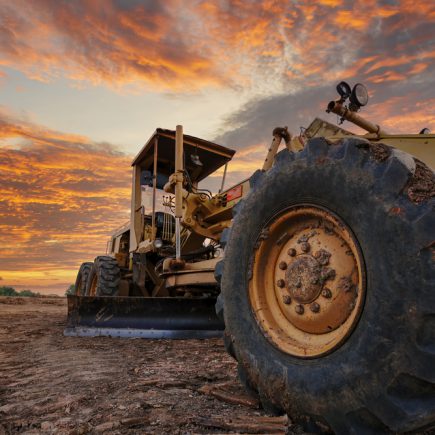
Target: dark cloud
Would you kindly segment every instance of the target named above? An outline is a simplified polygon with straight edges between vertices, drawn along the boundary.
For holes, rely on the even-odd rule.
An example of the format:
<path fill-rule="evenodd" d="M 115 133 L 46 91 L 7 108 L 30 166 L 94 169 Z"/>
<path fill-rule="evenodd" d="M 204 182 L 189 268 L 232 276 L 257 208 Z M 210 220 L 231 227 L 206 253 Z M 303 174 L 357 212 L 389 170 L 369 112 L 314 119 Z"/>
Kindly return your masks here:
<path fill-rule="evenodd" d="M 227 117 L 222 126 L 223 132 L 215 138 L 216 142 L 226 144 L 231 147 L 240 149 L 252 145 L 262 143 L 267 144 L 272 137 L 272 130 L 278 126 L 288 126 L 293 135 L 299 133 L 300 127 L 306 127 L 315 116 L 323 115 L 328 99 L 328 93 L 331 89 L 322 87 L 300 92 L 290 95 L 281 95 L 251 100 L 238 111 Z"/>
<path fill-rule="evenodd" d="M 335 115 L 325 113 L 327 103 L 338 96 L 335 91 L 336 82 L 331 82 L 326 85 L 312 89 L 303 90 L 294 94 L 274 96 L 254 99 L 245 104 L 241 109 L 233 113 L 225 119 L 221 126 L 221 130 L 215 139 L 216 143 L 221 143 L 240 150 L 252 145 L 264 144 L 264 150 L 272 138 L 272 130 L 277 126 L 288 126 L 292 134 L 299 134 L 301 127 L 307 127 L 316 116 L 333 123 L 338 120 Z M 360 111 L 362 116 L 382 126 L 391 133 L 418 133 L 424 126 L 435 130 L 435 114 L 432 108 L 435 102 L 434 88 L 435 84 L 435 80 L 421 83 L 411 80 L 395 84 L 384 83 L 380 84 L 367 83 L 368 88 L 372 95 L 368 105 Z M 343 126 L 350 130 L 357 131 L 355 127 L 347 123 Z"/>

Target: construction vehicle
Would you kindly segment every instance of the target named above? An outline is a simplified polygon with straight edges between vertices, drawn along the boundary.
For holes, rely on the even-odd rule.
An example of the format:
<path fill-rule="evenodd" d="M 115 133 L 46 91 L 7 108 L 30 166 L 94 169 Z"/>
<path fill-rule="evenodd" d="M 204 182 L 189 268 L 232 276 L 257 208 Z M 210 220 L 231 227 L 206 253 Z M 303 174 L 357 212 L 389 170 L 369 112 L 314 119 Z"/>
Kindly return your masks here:
<path fill-rule="evenodd" d="M 329 103 L 326 110 L 366 131 L 359 135 L 317 118 L 299 136 L 293 136 L 284 128 L 276 128 L 263 167 L 246 180 L 226 190 L 223 182 L 217 195 L 200 188 L 198 183 L 228 164 L 235 151 L 182 133 L 180 126 L 174 131 L 158 129 L 133 161 L 133 181 L 130 223 L 112 235 L 107 254 L 81 266 L 74 296 L 70 296 L 67 334 L 161 337 L 211 336 L 222 333 L 227 351 L 237 360 L 239 377 L 248 390 L 258 395 L 264 408 L 271 413 L 286 412 L 310 431 L 331 430 L 337 433 L 391 433 L 423 430 L 435 424 L 435 259 L 434 179 L 435 137 L 424 128 L 419 134 L 391 135 L 356 113 L 367 104 L 368 95 L 364 85 L 341 82 L 337 87 L 339 98 Z M 150 193 L 147 204 L 140 193 Z M 277 151 L 284 139 L 285 150 Z"/>

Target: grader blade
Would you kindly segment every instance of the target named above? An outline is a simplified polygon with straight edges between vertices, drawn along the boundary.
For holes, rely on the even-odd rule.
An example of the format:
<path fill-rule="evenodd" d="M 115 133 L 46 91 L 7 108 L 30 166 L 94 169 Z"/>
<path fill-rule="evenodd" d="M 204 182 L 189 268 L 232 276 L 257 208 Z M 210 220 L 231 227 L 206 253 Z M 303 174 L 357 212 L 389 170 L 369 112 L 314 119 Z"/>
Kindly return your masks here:
<path fill-rule="evenodd" d="M 129 338 L 170 339 L 198 339 L 218 337 L 222 336 L 224 325 L 217 317 L 215 311 L 216 298 L 184 298 L 174 297 L 162 298 L 124 297 L 95 297 L 68 295 L 68 313 L 67 324 L 64 332 L 64 336 L 103 336 Z"/>

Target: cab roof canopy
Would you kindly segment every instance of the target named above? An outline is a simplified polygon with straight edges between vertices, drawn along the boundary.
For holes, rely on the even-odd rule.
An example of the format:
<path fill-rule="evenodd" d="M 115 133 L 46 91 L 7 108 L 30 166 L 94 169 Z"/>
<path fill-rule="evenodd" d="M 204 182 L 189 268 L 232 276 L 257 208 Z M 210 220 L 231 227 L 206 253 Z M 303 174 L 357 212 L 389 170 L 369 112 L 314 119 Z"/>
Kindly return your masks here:
<path fill-rule="evenodd" d="M 192 182 L 199 182 L 232 159 L 236 151 L 226 147 L 192 136 L 183 134 L 184 150 L 184 167 L 188 172 Z M 157 144 L 157 173 L 162 175 L 169 176 L 174 172 L 175 158 L 175 131 L 166 129 L 158 128 L 139 152 L 133 161 L 132 166 L 140 166 L 142 170 L 147 170 L 153 173 L 154 145 Z M 191 156 L 198 156 L 202 165 L 195 164 Z"/>

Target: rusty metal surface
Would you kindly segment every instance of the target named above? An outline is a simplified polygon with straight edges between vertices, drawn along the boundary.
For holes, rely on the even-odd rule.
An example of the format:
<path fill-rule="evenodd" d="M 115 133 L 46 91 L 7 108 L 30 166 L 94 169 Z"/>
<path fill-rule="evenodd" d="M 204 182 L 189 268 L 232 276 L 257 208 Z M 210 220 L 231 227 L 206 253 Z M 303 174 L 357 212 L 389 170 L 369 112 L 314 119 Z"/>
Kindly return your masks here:
<path fill-rule="evenodd" d="M 321 276 L 321 269 L 318 261 L 309 255 L 299 255 L 298 258 L 291 262 L 286 272 L 284 281 L 287 283 L 287 289 L 294 300 L 305 304 L 314 301 L 319 295 L 322 289 Z"/>
<path fill-rule="evenodd" d="M 215 298 L 180 298 L 176 297 L 168 298 L 114 297 L 85 297 L 68 295 L 68 315 L 66 328 L 64 334 L 68 336 L 97 336 L 101 335 L 122 337 L 163 338 L 208 338 L 212 336 L 221 336 L 224 325 L 215 314 Z"/>
<path fill-rule="evenodd" d="M 408 153 L 422 161 L 428 166 L 433 169 L 435 168 L 435 134 L 407 134 L 387 134 L 381 130 L 379 133 L 355 134 L 336 125 L 319 118 L 315 118 L 307 128 L 304 133 L 304 138 L 309 139 L 315 137 L 325 137 L 331 142 L 337 142 L 341 140 L 345 137 L 357 137 L 367 139 L 373 144 L 377 144 L 385 146 L 393 147 Z M 372 128 L 377 128 L 376 124 L 369 123 Z M 361 116 L 357 115 L 362 120 Z"/>
<path fill-rule="evenodd" d="M 311 205 L 301 205 L 289 208 L 277 215 L 261 233 L 257 242 L 252 269 L 252 278 L 249 285 L 250 299 L 256 319 L 270 341 L 281 350 L 292 355 L 303 357 L 314 357 L 331 351 L 341 344 L 350 333 L 358 320 L 363 305 L 365 292 L 365 277 L 363 260 L 357 242 L 345 224 L 336 216 L 324 208 Z"/>
<path fill-rule="evenodd" d="M 349 109 L 340 101 L 331 101 L 328 105 L 327 112 L 331 112 L 336 114 L 362 128 L 368 132 L 378 135 L 385 135 L 386 133 L 382 130 L 380 126 L 372 123 L 356 113 L 356 112 Z"/>

